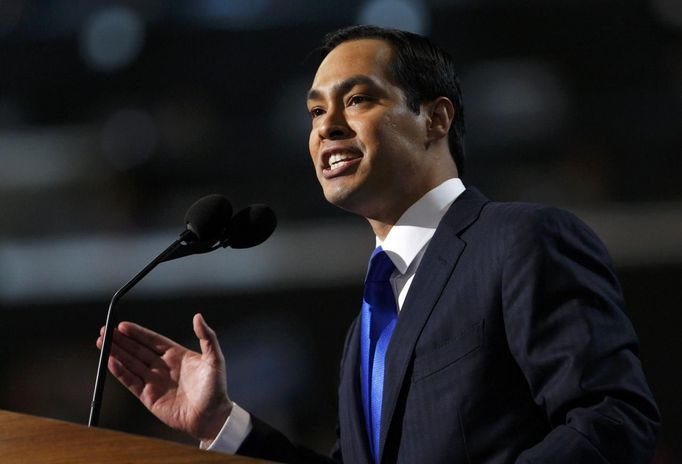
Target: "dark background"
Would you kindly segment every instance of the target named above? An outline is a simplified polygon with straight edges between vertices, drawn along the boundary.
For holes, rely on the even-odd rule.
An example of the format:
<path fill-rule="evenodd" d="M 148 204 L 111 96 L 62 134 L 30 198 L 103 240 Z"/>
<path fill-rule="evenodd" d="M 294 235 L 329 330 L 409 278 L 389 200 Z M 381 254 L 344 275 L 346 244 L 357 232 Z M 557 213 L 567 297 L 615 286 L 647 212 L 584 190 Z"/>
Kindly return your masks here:
<path fill-rule="evenodd" d="M 364 221 L 325 204 L 307 154 L 308 119 L 304 99 L 318 61 L 314 50 L 325 32 L 358 22 L 391 25 L 427 34 L 452 53 L 460 67 L 468 129 L 465 183 L 477 186 L 493 199 L 550 203 L 571 209 L 595 229 L 611 250 L 622 283 L 630 315 L 641 338 L 641 359 L 665 420 L 655 463 L 682 462 L 682 401 L 680 397 L 682 272 L 682 4 L 673 0 L 628 1 L 438 0 L 307 1 L 243 0 L 112 1 L 2 0 L 0 4 L 0 341 L 0 408 L 85 423 L 97 364 L 96 335 L 104 320 L 109 296 L 178 235 L 186 208 L 204 194 L 220 192 L 231 198 L 236 209 L 257 201 L 271 205 L 278 214 L 279 228 L 267 243 L 252 250 L 218 252 L 163 265 L 120 303 L 120 317 L 136 321 L 195 347 L 190 318 L 200 310 L 219 333 L 228 364 L 230 394 L 239 404 L 323 453 L 333 444 L 338 362 L 345 329 L 359 308 L 366 259 L 373 247 L 373 235 Z M 112 379 L 108 380 L 101 425 L 119 430 L 194 443 L 162 426 Z"/>

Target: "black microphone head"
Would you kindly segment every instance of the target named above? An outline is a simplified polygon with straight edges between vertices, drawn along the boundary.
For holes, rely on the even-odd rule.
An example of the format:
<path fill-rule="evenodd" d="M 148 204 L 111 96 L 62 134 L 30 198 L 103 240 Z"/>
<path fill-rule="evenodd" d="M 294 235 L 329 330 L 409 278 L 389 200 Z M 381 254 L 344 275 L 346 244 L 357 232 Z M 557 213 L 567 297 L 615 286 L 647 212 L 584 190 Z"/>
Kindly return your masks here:
<path fill-rule="evenodd" d="M 193 233 L 198 241 L 210 243 L 214 243 L 218 241 L 223 237 L 232 216 L 232 207 L 229 201 L 225 196 L 218 194 L 212 194 L 201 198 L 192 205 L 188 210 L 185 216 L 185 221 L 188 230 Z"/>
<path fill-rule="evenodd" d="M 224 246 L 228 246 L 237 249 L 249 248 L 260 244 L 270 237 L 277 225 L 277 221 L 274 213 L 272 209 L 266 205 L 260 204 L 255 204 L 247 207 L 239 211 L 232 219 L 227 229 L 227 232 L 223 241 Z"/>

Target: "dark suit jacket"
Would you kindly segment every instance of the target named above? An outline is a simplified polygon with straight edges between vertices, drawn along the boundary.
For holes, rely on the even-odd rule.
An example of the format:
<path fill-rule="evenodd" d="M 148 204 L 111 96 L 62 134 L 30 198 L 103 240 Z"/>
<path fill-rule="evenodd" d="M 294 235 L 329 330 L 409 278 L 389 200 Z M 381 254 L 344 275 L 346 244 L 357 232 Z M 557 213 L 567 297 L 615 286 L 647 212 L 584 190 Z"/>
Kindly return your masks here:
<path fill-rule="evenodd" d="M 453 204 L 438 227 L 426 251 L 403 306 L 387 352 L 380 446 L 382 463 L 517 463 L 648 463 L 653 453 L 659 415 L 637 356 L 638 339 L 623 309 L 622 294 L 605 248 L 591 230 L 571 214 L 558 209 L 535 205 L 491 202 L 470 187 Z M 359 376 L 359 327 L 356 320 L 349 330 L 343 353 L 339 391 L 339 440 L 329 459 L 351 463 L 372 463 L 363 418 Z M 284 437 L 254 417 L 254 429 L 238 453 L 288 462 L 319 462 L 325 459 L 288 442 Z"/>

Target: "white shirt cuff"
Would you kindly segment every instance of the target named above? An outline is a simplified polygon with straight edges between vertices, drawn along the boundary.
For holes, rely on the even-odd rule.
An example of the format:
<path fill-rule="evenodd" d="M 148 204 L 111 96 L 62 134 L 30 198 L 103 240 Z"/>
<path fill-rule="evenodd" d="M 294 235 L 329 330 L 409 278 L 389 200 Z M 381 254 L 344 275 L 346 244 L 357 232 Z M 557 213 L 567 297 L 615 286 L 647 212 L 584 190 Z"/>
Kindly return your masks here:
<path fill-rule="evenodd" d="M 253 427 L 250 414 L 235 403 L 233 401 L 233 407 L 230 415 L 227 419 L 220 431 L 212 443 L 205 447 L 203 442 L 201 448 L 224 453 L 235 454 L 238 449 L 251 431 Z"/>

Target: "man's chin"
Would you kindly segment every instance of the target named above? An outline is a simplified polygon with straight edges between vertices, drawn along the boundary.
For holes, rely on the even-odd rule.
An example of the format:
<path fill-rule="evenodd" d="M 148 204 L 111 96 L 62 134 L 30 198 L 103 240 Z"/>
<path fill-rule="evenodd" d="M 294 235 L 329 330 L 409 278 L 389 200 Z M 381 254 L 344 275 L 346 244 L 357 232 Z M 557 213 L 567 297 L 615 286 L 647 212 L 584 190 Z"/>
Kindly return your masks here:
<path fill-rule="evenodd" d="M 331 194 L 324 191 L 324 195 L 327 202 L 339 208 L 346 210 L 348 209 L 347 205 L 349 202 L 347 197 L 336 193 Z"/>
<path fill-rule="evenodd" d="M 354 190 L 347 188 L 342 188 L 339 186 L 323 186 L 323 192 L 326 199 L 330 204 L 350 212 L 355 212 L 353 205 L 358 202 L 354 200 L 357 196 Z"/>
<path fill-rule="evenodd" d="M 371 216 L 371 205 L 366 195 L 361 195 L 361 192 L 357 190 L 345 189 L 344 190 L 324 191 L 325 198 L 329 203 L 350 213 L 366 218 Z"/>

